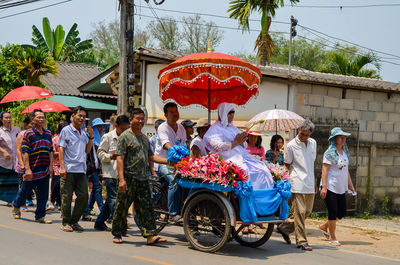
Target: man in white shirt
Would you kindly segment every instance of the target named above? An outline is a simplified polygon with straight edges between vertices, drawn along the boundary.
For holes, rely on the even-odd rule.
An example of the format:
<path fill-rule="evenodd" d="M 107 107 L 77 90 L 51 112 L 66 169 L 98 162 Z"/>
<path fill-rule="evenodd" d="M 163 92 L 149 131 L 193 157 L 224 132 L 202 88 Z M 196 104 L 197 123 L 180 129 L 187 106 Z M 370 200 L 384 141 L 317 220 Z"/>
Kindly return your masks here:
<path fill-rule="evenodd" d="M 289 245 L 291 243 L 288 235 L 294 231 L 296 236 L 296 245 L 303 250 L 311 251 L 312 247 L 308 243 L 306 235 L 305 223 L 305 219 L 311 214 L 313 206 L 315 193 L 317 192 L 314 174 L 314 162 L 316 158 L 317 146 L 316 141 L 310 137 L 315 127 L 313 123 L 309 120 L 305 120 L 302 124 L 299 129 L 298 135 L 288 143 L 284 156 L 285 166 L 289 169 L 290 175 L 289 180 L 291 184 L 293 215 L 294 220 L 291 220 L 278 226 L 278 231 Z"/>
<path fill-rule="evenodd" d="M 115 129 L 105 134 L 101 137 L 101 141 L 97 153 L 98 157 L 102 164 L 102 169 L 103 179 L 105 183 L 107 195 L 104 207 L 102 209 L 95 222 L 94 227 L 96 230 L 105 231 L 112 231 L 105 223 L 106 220 L 112 220 L 113 214 L 114 214 L 117 192 L 118 183 L 117 182 L 118 177 L 116 157 L 117 159 L 115 152 L 117 147 L 118 137 L 126 130 L 130 127 L 129 117 L 125 115 L 121 115 L 117 117 L 115 124 Z"/>
<path fill-rule="evenodd" d="M 153 152 L 155 152 L 158 137 L 158 133 L 157 132 L 160 125 L 166 121 L 162 119 L 159 119 L 155 121 L 154 126 L 155 130 L 155 134 L 149 139 L 151 147 Z M 152 163 L 154 162 L 150 161 L 150 172 L 153 176 L 157 176 L 158 168 L 159 165 L 156 163 Z"/>
<path fill-rule="evenodd" d="M 183 126 L 177 122 L 179 119 L 179 114 L 176 103 L 169 102 L 163 108 L 166 119 L 166 122 L 162 123 L 158 128 L 157 132 L 158 136 L 156 147 L 155 154 L 167 159 L 168 159 L 168 149 L 175 145 L 186 145 L 186 132 Z M 170 215 L 173 221 L 177 222 L 181 222 L 180 209 L 180 192 L 178 184 L 172 184 L 174 177 L 173 169 L 169 166 L 160 164 L 158 170 L 160 177 L 164 177 L 169 183 L 168 198 L 168 207 Z"/>

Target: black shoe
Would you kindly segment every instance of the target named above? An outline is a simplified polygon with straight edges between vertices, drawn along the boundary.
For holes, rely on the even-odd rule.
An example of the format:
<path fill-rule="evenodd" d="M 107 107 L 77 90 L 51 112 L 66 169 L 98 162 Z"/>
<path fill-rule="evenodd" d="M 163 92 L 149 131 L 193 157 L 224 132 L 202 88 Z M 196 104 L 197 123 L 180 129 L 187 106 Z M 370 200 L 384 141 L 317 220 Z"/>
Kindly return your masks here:
<path fill-rule="evenodd" d="M 90 216 L 83 216 L 82 219 L 82 221 L 95 222 L 96 220 L 97 219 Z"/>
<path fill-rule="evenodd" d="M 108 232 L 112 230 L 105 224 L 103 223 L 95 223 L 94 227 L 96 230 L 103 231 L 108 231 Z"/>
<path fill-rule="evenodd" d="M 278 225 L 277 230 L 277 232 L 280 233 L 287 244 L 291 244 L 291 240 L 289 236 L 290 235 L 288 235 L 282 231 L 280 229 Z"/>

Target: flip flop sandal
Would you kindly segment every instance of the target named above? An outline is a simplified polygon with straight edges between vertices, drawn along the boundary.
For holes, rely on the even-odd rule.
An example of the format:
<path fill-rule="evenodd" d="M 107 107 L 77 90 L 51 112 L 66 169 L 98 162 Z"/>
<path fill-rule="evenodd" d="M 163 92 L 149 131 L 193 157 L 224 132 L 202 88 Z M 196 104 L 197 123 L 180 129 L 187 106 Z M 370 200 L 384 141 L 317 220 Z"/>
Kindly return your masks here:
<path fill-rule="evenodd" d="M 25 206 L 26 207 L 22 207 L 19 209 L 23 212 L 29 212 L 29 209 Z"/>
<path fill-rule="evenodd" d="M 336 246 L 341 246 L 342 244 L 337 240 L 333 240 L 329 242 L 331 245 Z"/>
<path fill-rule="evenodd" d="M 167 242 L 168 241 L 160 237 L 156 237 L 156 239 L 151 243 L 147 243 L 147 245 L 154 245 L 154 244 Z"/>
<path fill-rule="evenodd" d="M 113 239 L 113 243 L 118 244 L 122 244 L 123 242 L 122 238 L 120 237 L 115 236 Z"/>
<path fill-rule="evenodd" d="M 326 240 L 329 240 L 330 238 L 330 233 L 324 230 L 323 230 L 320 228 L 319 230 L 321 231 Z"/>
<path fill-rule="evenodd" d="M 182 217 L 179 215 L 175 215 L 175 216 L 171 218 L 171 221 L 174 223 L 178 224 L 183 223 Z"/>
<path fill-rule="evenodd" d="M 312 251 L 312 247 L 307 243 L 305 244 L 296 246 L 298 247 L 296 248 L 299 248 L 306 251 Z"/>
<path fill-rule="evenodd" d="M 84 228 L 77 223 L 73 224 L 71 226 L 74 231 L 84 231 Z"/>
<path fill-rule="evenodd" d="M 82 221 L 95 222 L 96 220 L 97 219 L 90 216 L 84 216 L 83 218 L 82 216 Z"/>
<path fill-rule="evenodd" d="M 61 225 L 61 230 L 67 232 L 73 232 L 74 231 L 72 227 L 69 225 L 63 225 L 62 227 Z"/>

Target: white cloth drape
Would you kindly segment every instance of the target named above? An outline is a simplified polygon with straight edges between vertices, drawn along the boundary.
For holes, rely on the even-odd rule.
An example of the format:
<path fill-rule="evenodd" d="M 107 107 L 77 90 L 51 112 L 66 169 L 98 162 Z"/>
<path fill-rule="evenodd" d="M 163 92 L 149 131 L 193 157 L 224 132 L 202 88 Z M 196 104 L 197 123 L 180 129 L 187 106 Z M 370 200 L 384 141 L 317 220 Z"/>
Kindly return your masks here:
<path fill-rule="evenodd" d="M 223 103 L 218 106 L 218 112 L 220 119 L 214 123 L 203 137 L 206 148 L 211 152 L 220 154 L 224 160 L 232 162 L 240 166 L 245 170 L 249 177 L 249 179 L 252 183 L 254 189 L 271 189 L 273 185 L 272 177 L 266 165 L 251 155 L 249 153 L 246 149 L 247 143 L 244 147 L 240 145 L 233 148 L 231 143 L 233 142 L 237 134 L 241 133 L 241 131 L 231 123 L 228 123 L 227 114 L 228 116 L 229 111 L 234 110 L 233 104 Z"/>

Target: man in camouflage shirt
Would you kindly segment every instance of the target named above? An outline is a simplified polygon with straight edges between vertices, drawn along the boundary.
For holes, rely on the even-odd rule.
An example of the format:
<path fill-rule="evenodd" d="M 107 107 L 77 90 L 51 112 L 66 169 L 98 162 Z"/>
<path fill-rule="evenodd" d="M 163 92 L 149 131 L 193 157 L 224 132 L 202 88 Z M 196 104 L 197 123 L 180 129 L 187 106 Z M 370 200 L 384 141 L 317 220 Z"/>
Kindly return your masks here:
<path fill-rule="evenodd" d="M 116 153 L 117 157 L 118 185 L 119 189 L 116 202 L 116 207 L 113 219 L 112 230 L 114 237 L 113 242 L 118 244 L 123 242 L 122 235 L 126 233 L 127 227 L 126 219 L 129 206 L 134 202 L 137 224 L 141 231 L 143 237 L 147 238 L 147 244 L 150 245 L 157 243 L 166 242 L 166 240 L 156 235 L 156 229 L 154 212 L 151 200 L 149 181 L 147 174 L 150 161 L 162 164 L 168 164 L 168 161 L 160 156 L 154 155 L 147 136 L 143 135 L 141 131 L 144 125 L 145 117 L 143 110 L 136 108 L 131 112 L 130 123 L 130 128 L 119 136 Z"/>

